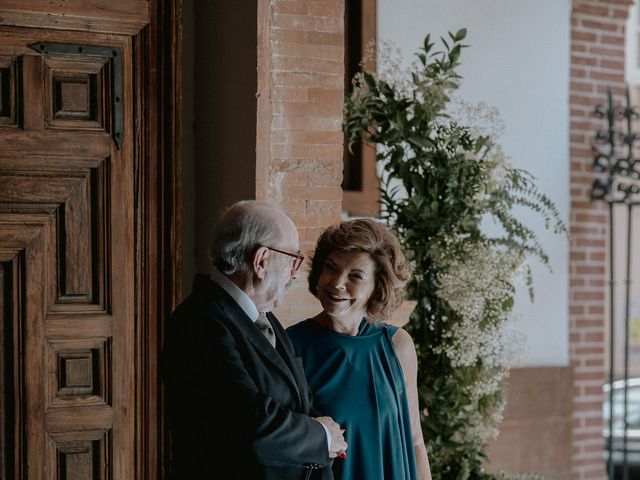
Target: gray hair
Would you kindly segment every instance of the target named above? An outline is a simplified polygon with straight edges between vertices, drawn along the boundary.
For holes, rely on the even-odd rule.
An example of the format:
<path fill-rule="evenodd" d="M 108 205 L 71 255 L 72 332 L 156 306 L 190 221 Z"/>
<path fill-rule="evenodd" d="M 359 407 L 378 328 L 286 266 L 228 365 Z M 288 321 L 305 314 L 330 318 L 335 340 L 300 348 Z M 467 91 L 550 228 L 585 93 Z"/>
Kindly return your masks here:
<path fill-rule="evenodd" d="M 222 274 L 230 275 L 245 269 L 253 253 L 257 247 L 262 245 L 269 246 L 279 241 L 282 235 L 281 230 L 274 221 L 273 216 L 267 213 L 270 209 L 277 210 L 270 205 L 250 200 L 237 202 L 227 209 L 221 216 L 213 236 L 210 253 L 214 265 Z"/>

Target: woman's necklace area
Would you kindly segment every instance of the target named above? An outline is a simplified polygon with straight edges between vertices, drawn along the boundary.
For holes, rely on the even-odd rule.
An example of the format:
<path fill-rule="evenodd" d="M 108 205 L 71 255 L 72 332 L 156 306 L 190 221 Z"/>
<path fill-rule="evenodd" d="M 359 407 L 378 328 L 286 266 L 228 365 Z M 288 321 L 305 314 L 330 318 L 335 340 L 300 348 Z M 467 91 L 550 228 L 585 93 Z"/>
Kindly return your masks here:
<path fill-rule="evenodd" d="M 352 325 L 346 322 L 342 322 L 334 317 L 330 317 L 329 315 L 323 312 L 318 316 L 318 321 L 323 325 L 328 328 L 339 333 L 348 335 L 353 336 L 357 336 L 359 329 L 361 318 L 354 322 L 354 324 Z"/>

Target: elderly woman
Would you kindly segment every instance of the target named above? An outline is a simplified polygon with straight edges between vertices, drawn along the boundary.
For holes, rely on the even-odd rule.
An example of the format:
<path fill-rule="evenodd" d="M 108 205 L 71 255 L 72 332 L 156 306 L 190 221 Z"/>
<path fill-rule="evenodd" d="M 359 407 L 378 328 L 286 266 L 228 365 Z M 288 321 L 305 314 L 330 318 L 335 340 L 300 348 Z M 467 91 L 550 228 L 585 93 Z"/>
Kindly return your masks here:
<path fill-rule="evenodd" d="M 416 351 L 411 338 L 405 330 L 383 323 L 404 299 L 404 286 L 410 275 L 410 269 L 396 237 L 390 230 L 372 220 L 359 219 L 343 222 L 324 231 L 318 241 L 312 260 L 308 282 L 310 292 L 318 298 L 323 308 L 322 312 L 289 328 L 288 332 L 298 356 L 302 357 L 308 382 L 314 393 L 314 407 L 333 418 L 346 430 L 344 435 L 349 447 L 345 459 L 334 462 L 333 470 L 336 480 L 422 480 L 431 478 L 426 450 L 420 426 L 416 381 L 417 367 Z"/>

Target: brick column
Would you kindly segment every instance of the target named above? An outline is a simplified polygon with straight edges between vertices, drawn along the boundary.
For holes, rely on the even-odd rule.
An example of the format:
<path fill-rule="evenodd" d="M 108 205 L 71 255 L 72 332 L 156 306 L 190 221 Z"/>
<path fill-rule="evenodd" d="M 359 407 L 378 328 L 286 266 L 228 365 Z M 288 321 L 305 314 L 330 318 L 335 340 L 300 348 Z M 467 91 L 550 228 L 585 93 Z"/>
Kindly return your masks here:
<path fill-rule="evenodd" d="M 341 186 L 343 160 L 342 109 L 344 94 L 344 0 L 259 0 L 258 7 L 259 36 L 258 55 L 259 82 L 257 149 L 257 198 L 281 206 L 298 226 L 302 249 L 305 254 L 312 249 L 320 231 L 329 225 L 339 221 L 342 208 L 342 191 Z M 284 302 L 285 306 L 277 312 L 283 323 L 294 323 L 320 311 L 316 302 L 306 290 L 306 270 L 303 270 Z"/>
<path fill-rule="evenodd" d="M 593 106 L 606 102 L 607 87 L 612 87 L 617 101 L 621 101 L 624 90 L 624 64 L 625 22 L 631 0 L 574 0 L 571 23 L 570 126 L 570 185 L 571 203 L 570 226 L 571 243 L 570 254 L 570 356 L 573 373 L 574 395 L 572 447 L 572 478 L 577 480 L 586 479 L 606 479 L 606 474 L 603 459 L 602 385 L 607 379 L 608 301 L 607 289 L 608 281 L 607 264 L 608 210 L 604 202 L 591 202 L 589 198 L 591 186 L 594 176 L 592 172 L 593 151 L 590 143 L 596 130 L 603 127 L 603 123 L 592 116 Z"/>

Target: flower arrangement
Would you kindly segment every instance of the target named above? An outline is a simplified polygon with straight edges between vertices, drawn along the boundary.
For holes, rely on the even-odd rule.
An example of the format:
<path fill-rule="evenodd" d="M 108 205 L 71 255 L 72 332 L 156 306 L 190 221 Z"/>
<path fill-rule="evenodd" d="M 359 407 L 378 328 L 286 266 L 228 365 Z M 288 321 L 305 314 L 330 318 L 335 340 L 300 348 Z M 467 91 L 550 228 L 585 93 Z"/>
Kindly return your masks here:
<path fill-rule="evenodd" d="M 380 75 L 364 71 L 354 76 L 352 91 L 345 101 L 345 128 L 351 145 L 362 140 L 377 146 L 377 159 L 381 173 L 381 209 L 383 218 L 395 228 L 409 259 L 414 263 L 414 274 L 408 285 L 408 296 L 417 303 L 407 327 L 415 341 L 419 365 L 418 383 L 423 432 L 427 442 L 434 480 L 501 478 L 483 470 L 484 448 L 488 439 L 496 434 L 504 405 L 504 380 L 512 363 L 517 342 L 504 327 L 511 317 L 517 277 L 523 276 L 532 296 L 531 273 L 525 260 L 532 255 L 548 266 L 549 260 L 535 232 L 516 217 L 514 207 L 528 208 L 543 216 L 546 227 L 559 233 L 567 230 L 553 202 L 538 190 L 531 175 L 510 165 L 496 138 L 500 130 L 495 109 L 452 101 L 452 94 L 459 87 L 461 77 L 456 71 L 467 31 L 463 29 L 442 40 L 443 49 L 436 52 L 428 34 L 407 75 L 398 75 L 403 69 L 382 52 Z M 490 217 L 498 226 L 498 234 L 488 234 L 480 225 Z"/>

